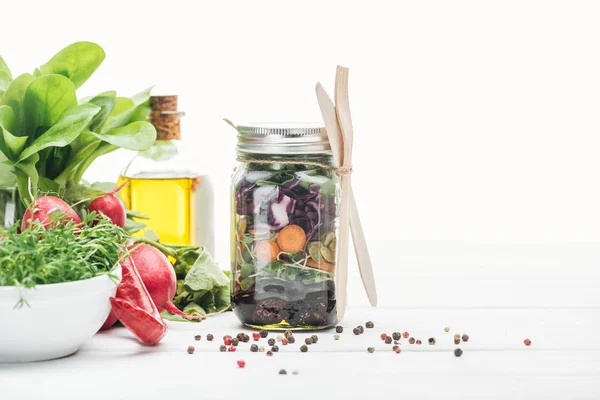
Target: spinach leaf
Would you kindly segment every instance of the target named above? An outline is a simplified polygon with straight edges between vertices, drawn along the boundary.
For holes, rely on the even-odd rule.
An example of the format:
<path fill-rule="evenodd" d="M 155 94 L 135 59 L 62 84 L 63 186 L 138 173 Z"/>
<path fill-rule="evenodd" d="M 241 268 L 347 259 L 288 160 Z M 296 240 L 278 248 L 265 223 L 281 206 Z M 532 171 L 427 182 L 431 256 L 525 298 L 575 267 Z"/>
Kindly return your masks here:
<path fill-rule="evenodd" d="M 0 150 L 9 160 L 16 160 L 19 154 L 25 145 L 28 137 L 22 137 L 14 136 L 10 131 L 14 129 L 15 123 L 15 117 L 12 108 L 3 104 L 0 108 Z"/>
<path fill-rule="evenodd" d="M 217 311 L 220 311 L 230 306 L 231 302 L 231 289 L 229 284 L 219 287 L 214 294 L 215 304 Z"/>
<path fill-rule="evenodd" d="M 184 287 L 186 291 L 193 292 L 210 291 L 216 286 L 222 286 L 229 285 L 229 278 L 219 269 L 217 265 L 205 249 L 202 249 L 202 251 L 194 264 L 184 279 Z"/>
<path fill-rule="evenodd" d="M 21 161 L 42 150 L 49 147 L 62 147 L 66 146 L 76 139 L 82 131 L 88 128 L 94 117 L 102 108 L 92 104 L 82 104 L 73 107 L 65 112 L 44 134 L 40 136 L 20 154 L 19 160 Z"/>
<path fill-rule="evenodd" d="M 139 151 L 148 149 L 154 142 L 156 138 L 156 130 L 153 125 L 147 122 L 137 121 L 122 127 L 111 130 L 104 134 L 92 132 L 91 133 L 99 139 L 116 146 L 131 150 L 137 150 Z"/>
<path fill-rule="evenodd" d="M 31 192 L 35 193 L 36 192 L 39 178 L 38 170 L 36 168 L 36 164 L 39 160 L 39 154 L 35 153 L 27 159 L 19 162 L 14 165 L 14 172 L 16 176 L 17 186 L 22 203 L 27 207 L 33 200 L 30 195 Z M 29 189 L 29 185 L 31 185 L 31 191 Z"/>
<path fill-rule="evenodd" d="M 135 95 L 131 98 L 117 97 L 113 109 L 104 124 L 98 129 L 99 133 L 106 133 L 115 128 L 125 125 L 130 122 L 134 122 L 139 120 L 140 116 L 137 115 L 138 109 L 142 112 L 150 111 L 147 104 L 149 100 L 151 87 L 146 90 Z M 145 120 L 147 113 L 143 116 L 143 120 Z"/>
<path fill-rule="evenodd" d="M 0 55 L 0 97 L 1 99 L 3 95 L 9 86 L 12 81 L 12 75 L 6 63 L 2 57 Z"/>
<path fill-rule="evenodd" d="M 24 97 L 23 104 L 25 113 L 27 133 L 32 139 L 38 136 L 57 122 L 62 115 L 68 110 L 77 105 L 77 102 L 74 84 L 68 79 L 61 75 L 45 75 L 35 79 L 28 87 Z"/>
<path fill-rule="evenodd" d="M 36 79 L 30 74 L 22 74 L 12 82 L 4 94 L 0 101 L 0 105 L 6 105 L 12 108 L 16 119 L 16 123 L 13 132 L 18 136 L 26 136 L 25 127 L 25 114 L 23 102 L 27 88 Z"/>
<path fill-rule="evenodd" d="M 203 316 L 207 314 L 205 310 L 199 305 L 195 303 L 192 302 L 185 306 L 182 311 L 186 314 L 194 316 Z"/>
<path fill-rule="evenodd" d="M 64 48 L 55 55 L 45 64 L 39 67 L 39 71 L 43 74 L 59 74 L 71 80 L 75 88 L 79 88 L 95 71 L 103 61 L 105 57 L 105 52 L 99 45 L 89 42 L 76 42 Z"/>
<path fill-rule="evenodd" d="M 110 92 L 106 92 L 91 98 L 88 102 L 95 105 L 101 107 L 101 111 L 95 116 L 90 126 L 90 131 L 94 131 L 98 127 L 104 123 L 112 111 L 116 102 L 116 92 L 112 91 Z"/>

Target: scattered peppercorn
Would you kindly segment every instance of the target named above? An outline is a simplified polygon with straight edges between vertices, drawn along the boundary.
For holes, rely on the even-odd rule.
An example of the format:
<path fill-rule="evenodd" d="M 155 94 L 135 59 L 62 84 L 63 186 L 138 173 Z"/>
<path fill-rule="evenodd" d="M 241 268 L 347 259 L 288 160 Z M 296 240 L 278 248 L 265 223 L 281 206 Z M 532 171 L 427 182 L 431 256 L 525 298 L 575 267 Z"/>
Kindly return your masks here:
<path fill-rule="evenodd" d="M 318 336 L 316 335 L 312 335 L 311 337 L 312 343 L 317 343 L 318 339 Z"/>
<path fill-rule="evenodd" d="M 265 347 L 262 346 L 258 348 L 259 352 L 265 352 Z"/>
<path fill-rule="evenodd" d="M 259 341 L 260 339 L 260 333 L 256 332 L 255 331 L 252 335 L 254 341 Z"/>
<path fill-rule="evenodd" d="M 250 351 L 253 352 L 257 352 L 258 350 L 258 345 L 254 344 L 253 343 L 250 347 Z"/>
<path fill-rule="evenodd" d="M 467 342 L 468 342 L 469 338 L 470 337 L 466 334 L 463 334 L 462 337 L 462 341 Z"/>
<path fill-rule="evenodd" d="M 231 339 L 231 336 L 229 335 L 225 335 L 224 337 L 223 335 L 223 340 L 226 340 L 227 338 Z"/>
<path fill-rule="evenodd" d="M 238 360 L 237 363 L 238 367 L 240 368 L 244 368 L 246 363 L 244 363 L 246 362 L 242 360 Z"/>
<path fill-rule="evenodd" d="M 236 347 L 232 346 L 231 345 L 228 349 L 229 352 L 234 352 L 236 351 Z"/>
<path fill-rule="evenodd" d="M 456 345 L 460 344 L 460 339 L 454 339 L 454 344 Z"/>
<path fill-rule="evenodd" d="M 334 340 L 339 340 L 340 339 L 340 335 L 339 334 L 335 334 L 334 336 Z"/>
<path fill-rule="evenodd" d="M 392 342 L 392 337 L 387 336 L 385 339 L 385 343 L 387 344 L 391 344 Z"/>
<path fill-rule="evenodd" d="M 270 338 L 268 341 L 268 345 L 271 346 L 275 345 L 276 341 L 274 338 Z"/>
<path fill-rule="evenodd" d="M 387 335 L 384 333 L 383 332 L 380 336 L 381 339 L 384 340 L 386 339 Z"/>
<path fill-rule="evenodd" d="M 245 334 L 242 341 L 245 343 L 249 342 L 250 338 L 249 335 Z"/>
<path fill-rule="evenodd" d="M 228 346 L 232 344 L 232 338 L 230 337 L 225 337 L 224 340 L 224 344 Z"/>
<path fill-rule="evenodd" d="M 454 335 L 454 341 L 458 341 L 456 340 L 460 341 L 461 338 L 460 333 L 459 335 L 458 333 Z"/>
<path fill-rule="evenodd" d="M 531 344 L 531 340 L 527 338 L 524 340 L 524 344 L 527 346 L 530 346 Z"/>
<path fill-rule="evenodd" d="M 355 328 L 354 327 L 353 332 L 355 335 L 360 335 L 360 333 L 361 333 L 359 328 Z"/>
<path fill-rule="evenodd" d="M 366 328 L 370 328 L 368 329 L 374 328 L 374 323 L 371 321 L 367 321 L 365 324 Z"/>
<path fill-rule="evenodd" d="M 436 339 L 433 337 L 432 337 L 428 339 L 428 343 L 431 345 L 435 345 L 436 343 Z"/>
<path fill-rule="evenodd" d="M 209 341 L 213 341 L 214 337 L 213 334 L 208 333 L 206 339 Z"/>
<path fill-rule="evenodd" d="M 399 344 L 399 340 L 398 342 L 397 340 L 393 342 L 396 346 L 397 345 Z"/>
<path fill-rule="evenodd" d="M 227 351 L 227 347 L 225 345 L 221 345 L 219 348 L 220 351 L 223 352 Z"/>
<path fill-rule="evenodd" d="M 286 375 L 287 373 L 288 372 L 284 369 L 281 369 L 279 372 L 280 375 Z"/>
<path fill-rule="evenodd" d="M 302 345 L 300 348 L 301 353 L 302 352 L 306 352 L 308 351 L 308 347 L 306 345 Z"/>
<path fill-rule="evenodd" d="M 401 350 L 398 346 L 398 348 L 394 350 L 398 355 L 401 351 Z"/>
<path fill-rule="evenodd" d="M 375 350 L 374 347 L 368 347 L 367 351 L 370 353 L 374 353 Z"/>
<path fill-rule="evenodd" d="M 461 357 L 461 356 L 463 353 L 463 351 L 459 348 L 458 348 L 454 350 L 454 353 L 455 357 Z"/>
<path fill-rule="evenodd" d="M 410 337 L 409 340 L 409 344 L 414 344 L 415 342 L 415 341 L 414 337 Z"/>
<path fill-rule="evenodd" d="M 295 338 L 294 336 L 290 336 L 287 340 L 287 342 L 291 344 L 295 343 Z"/>
<path fill-rule="evenodd" d="M 281 342 L 283 344 L 281 345 L 286 345 L 288 344 L 288 340 L 285 338 L 283 338 Z"/>
<path fill-rule="evenodd" d="M 271 351 L 267 351 L 266 355 L 268 356 L 272 356 L 273 354 L 273 352 Z"/>
<path fill-rule="evenodd" d="M 343 331 L 343 327 L 339 325 L 337 327 L 336 325 L 335 331 L 336 329 L 336 333 L 342 333 Z"/>
<path fill-rule="evenodd" d="M 402 334 L 403 338 L 408 338 L 410 336 L 409 333 L 410 332 L 405 332 Z"/>
<path fill-rule="evenodd" d="M 394 345 L 392 348 L 393 351 L 395 351 L 400 347 L 398 345 Z"/>
<path fill-rule="evenodd" d="M 235 338 L 234 337 L 231 341 L 231 345 L 234 346 L 238 346 L 239 342 L 239 339 Z"/>
<path fill-rule="evenodd" d="M 312 338 L 308 337 L 306 338 L 305 339 L 305 344 L 308 345 L 312 344 L 313 342 L 312 343 Z"/>
<path fill-rule="evenodd" d="M 274 352 L 278 352 L 279 351 L 279 347 L 277 345 L 273 345 L 271 350 Z"/>
<path fill-rule="evenodd" d="M 400 332 L 395 332 L 392 334 L 392 338 L 395 340 L 400 340 L 402 335 L 401 334 Z"/>
<path fill-rule="evenodd" d="M 294 375 L 298 375 L 300 373 L 296 370 L 295 370 L 291 373 Z"/>
<path fill-rule="evenodd" d="M 360 325 L 356 327 L 359 329 L 359 330 L 361 334 L 364 333 L 364 327 Z"/>
<path fill-rule="evenodd" d="M 449 332 L 450 330 L 450 328 L 449 327 L 445 327 L 444 330 L 445 332 Z"/>
<path fill-rule="evenodd" d="M 421 345 L 422 343 L 423 342 L 419 339 L 417 339 L 416 342 L 417 345 Z"/>
<path fill-rule="evenodd" d="M 189 346 L 187 349 L 188 354 L 193 354 L 195 350 L 194 346 Z"/>
<path fill-rule="evenodd" d="M 268 336 L 268 332 L 266 330 L 262 330 L 258 333 L 260 333 L 261 338 L 266 338 Z"/>
<path fill-rule="evenodd" d="M 239 340 L 237 341 L 242 341 L 243 337 L 244 337 L 244 333 L 242 332 L 241 332 L 237 334 L 236 337 Z"/>
<path fill-rule="evenodd" d="M 288 337 L 293 336 L 293 332 L 290 330 L 286 330 L 284 333 L 285 338 L 290 338 Z"/>
<path fill-rule="evenodd" d="M 201 335 L 195 335 L 194 338 L 196 341 L 200 341 L 201 339 Z"/>

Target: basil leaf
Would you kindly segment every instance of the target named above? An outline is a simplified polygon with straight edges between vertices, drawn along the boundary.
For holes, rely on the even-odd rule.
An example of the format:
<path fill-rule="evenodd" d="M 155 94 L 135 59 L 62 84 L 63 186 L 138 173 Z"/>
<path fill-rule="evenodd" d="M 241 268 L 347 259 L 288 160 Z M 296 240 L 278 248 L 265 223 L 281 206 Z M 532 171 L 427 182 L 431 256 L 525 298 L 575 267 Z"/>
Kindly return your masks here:
<path fill-rule="evenodd" d="M 104 60 L 105 56 L 104 50 L 99 45 L 89 42 L 76 42 L 66 47 L 53 56 L 47 63 L 39 67 L 39 71 L 44 75 L 51 74 L 58 74 L 67 78 L 72 82 L 75 88 L 79 88 L 82 84 L 86 82 Z"/>

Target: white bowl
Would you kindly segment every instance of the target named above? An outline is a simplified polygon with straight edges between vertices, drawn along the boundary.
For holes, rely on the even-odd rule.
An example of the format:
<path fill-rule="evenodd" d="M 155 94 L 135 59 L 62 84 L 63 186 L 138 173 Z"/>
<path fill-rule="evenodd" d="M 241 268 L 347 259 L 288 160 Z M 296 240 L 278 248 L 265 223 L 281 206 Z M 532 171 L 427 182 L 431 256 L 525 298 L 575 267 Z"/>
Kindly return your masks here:
<path fill-rule="evenodd" d="M 80 281 L 56 284 L 39 285 L 32 289 L 18 289 L 14 287 L 0 286 L 0 362 L 24 362 L 48 360 L 63 357 L 74 353 L 99 330 L 109 314 L 111 307 L 109 298 L 116 295 L 117 282 L 107 275 Z M 14 308 L 22 296 L 28 303 L 19 308 Z M 112 274 L 121 278 L 121 268 L 119 267 Z"/>

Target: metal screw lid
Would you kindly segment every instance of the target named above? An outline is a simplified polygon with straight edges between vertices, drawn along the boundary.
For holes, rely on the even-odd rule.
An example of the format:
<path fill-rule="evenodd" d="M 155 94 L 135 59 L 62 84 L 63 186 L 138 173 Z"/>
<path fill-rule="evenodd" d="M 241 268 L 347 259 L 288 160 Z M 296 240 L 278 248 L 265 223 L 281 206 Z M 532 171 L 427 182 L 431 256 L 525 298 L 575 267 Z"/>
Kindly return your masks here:
<path fill-rule="evenodd" d="M 331 149 L 325 128 L 322 124 L 314 123 L 259 123 L 247 125 L 237 125 L 238 137 L 237 151 L 245 153 L 264 154 L 327 154 L 331 152 Z"/>

